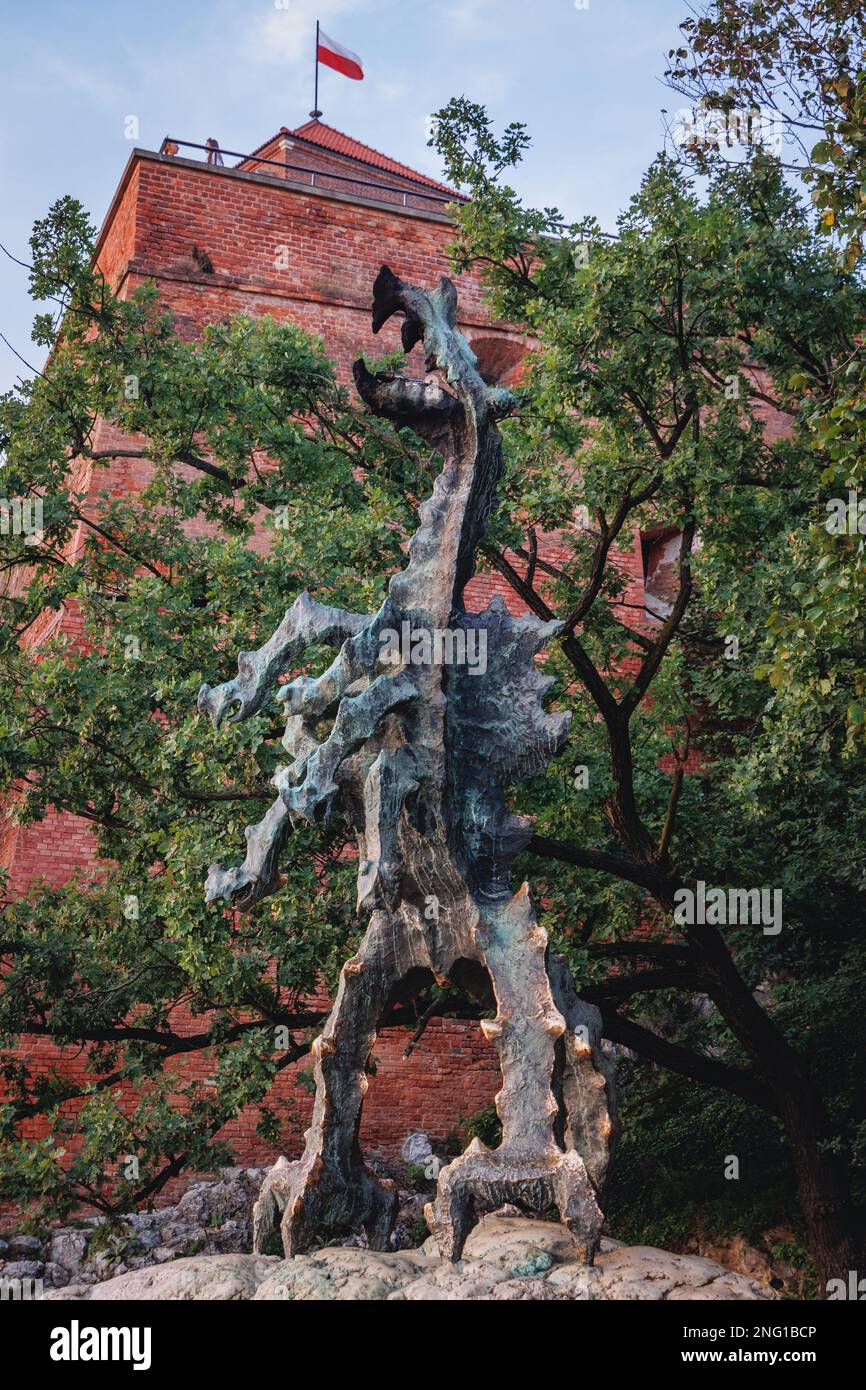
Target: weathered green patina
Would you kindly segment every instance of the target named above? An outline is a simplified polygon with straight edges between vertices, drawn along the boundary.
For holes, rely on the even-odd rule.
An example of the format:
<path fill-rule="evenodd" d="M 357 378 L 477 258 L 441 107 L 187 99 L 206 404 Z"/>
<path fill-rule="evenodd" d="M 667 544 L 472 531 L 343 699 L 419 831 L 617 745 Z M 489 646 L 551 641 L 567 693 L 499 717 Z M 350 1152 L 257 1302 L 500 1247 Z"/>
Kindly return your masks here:
<path fill-rule="evenodd" d="M 316 1099 L 303 1157 L 279 1162 L 267 1179 L 256 1209 L 256 1248 L 262 1250 L 280 1213 L 287 1256 L 307 1249 L 320 1226 L 363 1226 L 373 1247 L 386 1247 L 395 1212 L 396 1192 L 365 1165 L 357 1139 L 369 1057 L 384 1010 L 430 982 L 455 983 L 497 1009 L 481 1026 L 499 1051 L 503 1083 L 496 1100 L 503 1131 L 500 1147 L 490 1151 L 478 1140 L 439 1173 L 436 1198 L 426 1215 L 444 1256 L 457 1260 L 479 1209 L 509 1201 L 539 1213 L 556 1207 L 590 1261 L 603 1222 L 598 1204 L 615 1132 L 610 1072 L 599 1048 L 600 1017 L 577 997 L 563 961 L 546 962 L 546 934 L 536 921 L 526 884 L 513 894 L 510 869 L 531 828 L 508 808 L 509 787 L 543 769 L 564 743 L 570 716 L 546 713 L 541 702 L 549 684 L 533 660 L 560 628 L 529 616 L 513 619 L 499 599 L 483 613 L 467 613 L 463 598 L 504 470 L 497 420 L 515 407 L 510 393 L 486 386 L 466 339 L 455 329 L 457 296 L 450 279 L 428 293 L 407 284 L 383 266 L 374 286 L 373 330 L 400 314 L 404 350 L 423 344 L 428 379 L 372 373 L 355 363 L 356 386 L 369 409 L 399 425 L 409 425 L 439 450 L 445 460 L 409 546 L 407 567 L 392 577 L 383 607 L 372 617 L 326 608 L 302 593 L 263 648 L 239 656 L 237 678 L 199 693 L 199 707 L 218 724 L 255 714 L 273 688 L 288 715 L 284 745 L 292 760 L 273 778 L 278 796 L 262 822 L 247 829 L 247 857 L 240 868 L 211 867 L 206 894 L 248 909 L 276 888 L 281 850 L 295 820 L 320 821 L 338 797 L 358 831 L 358 910 L 371 918 L 359 951 L 344 967 L 332 1013 L 314 1046 Z M 384 636 L 404 629 L 415 633 L 470 632 L 486 661 L 471 664 L 385 658 Z M 322 676 L 277 683 L 312 643 L 330 644 L 339 652 Z M 316 728 L 329 720 L 331 732 L 320 742 Z"/>

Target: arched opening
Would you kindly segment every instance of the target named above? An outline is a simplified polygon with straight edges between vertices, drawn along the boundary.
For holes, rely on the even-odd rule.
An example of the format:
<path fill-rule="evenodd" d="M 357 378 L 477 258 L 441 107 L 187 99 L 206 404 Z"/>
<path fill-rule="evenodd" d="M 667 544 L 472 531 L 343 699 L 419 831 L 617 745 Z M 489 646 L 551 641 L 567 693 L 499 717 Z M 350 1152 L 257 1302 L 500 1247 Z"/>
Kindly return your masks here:
<path fill-rule="evenodd" d="M 478 369 L 483 379 L 488 385 L 506 387 L 519 385 L 528 351 L 522 343 L 503 336 L 481 336 L 472 340 L 470 344 L 478 360 Z"/>

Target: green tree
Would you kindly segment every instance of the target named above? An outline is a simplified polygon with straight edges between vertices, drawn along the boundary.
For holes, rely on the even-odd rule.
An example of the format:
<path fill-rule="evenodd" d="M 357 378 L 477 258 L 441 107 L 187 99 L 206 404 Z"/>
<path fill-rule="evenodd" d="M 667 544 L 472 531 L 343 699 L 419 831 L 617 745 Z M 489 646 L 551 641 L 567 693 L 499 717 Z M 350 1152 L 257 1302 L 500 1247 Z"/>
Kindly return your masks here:
<path fill-rule="evenodd" d="M 800 538 L 816 515 L 813 409 L 833 407 L 839 382 L 825 366 L 854 352 L 863 306 L 862 288 L 817 234 L 772 160 L 714 169 L 703 201 L 678 164 L 660 156 L 610 238 L 590 218 L 569 225 L 555 209 L 526 209 L 506 179 L 527 143 L 519 123 L 498 139 L 483 108 L 461 98 L 439 112 L 434 136 L 450 177 L 471 196 L 457 212 L 456 266 L 481 268 L 494 307 L 537 337 L 521 420 L 514 428 L 509 519 L 489 548 L 489 558 L 538 616 L 565 622 L 556 661 L 576 711 L 570 758 L 590 768 L 589 788 L 574 790 L 565 766 L 525 803 L 538 816 L 531 851 L 584 872 L 545 874 L 549 927 L 583 977 L 592 962 L 619 966 L 585 991 L 603 1009 L 606 1035 L 654 1063 L 731 1092 L 770 1114 L 787 1139 L 812 1255 L 821 1278 L 856 1266 L 862 1230 L 849 1193 L 848 1164 L 862 1153 L 864 1113 L 840 1004 L 862 964 L 859 833 L 863 778 L 863 742 L 852 742 L 836 706 L 797 728 L 797 757 L 784 746 L 794 720 L 766 675 L 776 655 L 777 596 L 796 570 Z M 785 927 L 777 937 L 750 926 L 672 922 L 678 892 L 700 880 L 722 886 L 773 885 L 783 891 Z M 634 530 L 679 536 L 676 582 L 664 611 L 632 626 L 617 544 L 628 547 Z M 562 496 L 547 483 L 568 476 L 568 504 L 587 507 L 587 524 L 566 536 L 568 560 L 553 566 L 539 557 L 536 536 L 562 523 Z M 712 1003 L 711 1021 L 699 1029 L 693 1009 L 670 1014 L 673 999 L 703 995 Z M 781 439 L 764 429 L 767 406 L 788 418 Z M 848 657 L 828 647 L 821 652 L 827 679 Z M 814 1023 L 816 1013 L 832 1035 L 837 994 L 839 1034 L 831 1047 Z M 698 774 L 684 776 L 687 753 L 700 745 Z M 633 928 L 648 916 L 659 923 L 654 940 Z M 828 1051 L 845 1058 L 840 1075 L 827 1074 Z M 673 777 L 659 768 L 664 754 L 673 762 Z"/>
<path fill-rule="evenodd" d="M 862 275 L 866 213 L 866 32 L 860 0 L 765 0 L 761 3 L 715 0 L 682 23 L 684 46 L 670 52 L 667 82 L 693 102 L 728 110 L 760 107 L 773 115 L 786 134 L 784 158 L 817 212 L 817 227 L 847 269 Z M 788 704 L 787 730 L 798 744 L 804 717 L 808 729 L 825 720 L 844 720 L 851 745 L 861 742 L 866 728 L 866 686 L 862 615 L 866 601 L 866 365 L 861 331 L 849 347 L 804 371 L 794 366 L 787 384 L 808 409 L 816 508 L 810 527 L 798 530 L 792 564 L 780 582 L 767 621 L 774 640 L 765 672 Z M 711 145 L 685 155 L 705 170 L 719 159 Z M 812 390 L 816 369 L 823 375 L 822 390 Z M 841 528 L 835 524 L 844 502 L 845 515 Z M 832 651 L 832 671 L 825 657 Z"/>
<path fill-rule="evenodd" d="M 757 672 L 775 686 L 776 734 L 773 751 L 782 776 L 801 764 L 837 767 L 841 746 L 845 771 L 838 788 L 839 832 L 855 874 L 863 874 L 857 836 L 844 808 L 860 804 L 863 779 L 851 773 L 860 766 L 866 722 L 866 652 L 862 617 L 866 603 L 866 361 L 861 314 L 852 344 L 825 357 L 821 390 L 814 390 L 814 373 L 795 368 L 786 384 L 801 397 L 816 505 L 811 524 L 791 532 L 791 563 L 775 577 L 767 617 L 767 659 Z M 682 26 L 683 46 L 669 53 L 668 83 L 691 100 L 730 107 L 760 106 L 772 113 L 787 134 L 784 159 L 815 210 L 817 229 L 845 267 L 862 281 L 866 235 L 866 30 L 859 0 L 763 0 L 762 4 L 718 0 L 696 7 Z M 712 165 L 716 155 L 710 150 L 690 154 L 704 168 Z"/>

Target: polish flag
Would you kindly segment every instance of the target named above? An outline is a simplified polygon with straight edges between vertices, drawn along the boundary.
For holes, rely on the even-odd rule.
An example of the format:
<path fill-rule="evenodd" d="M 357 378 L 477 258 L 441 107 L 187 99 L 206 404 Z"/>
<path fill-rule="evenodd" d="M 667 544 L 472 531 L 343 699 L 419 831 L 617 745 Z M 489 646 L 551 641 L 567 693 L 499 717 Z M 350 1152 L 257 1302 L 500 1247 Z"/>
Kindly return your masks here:
<path fill-rule="evenodd" d="M 364 75 L 361 59 L 354 53 L 327 36 L 324 32 L 320 31 L 318 42 L 318 61 L 353 80 L 362 80 Z"/>

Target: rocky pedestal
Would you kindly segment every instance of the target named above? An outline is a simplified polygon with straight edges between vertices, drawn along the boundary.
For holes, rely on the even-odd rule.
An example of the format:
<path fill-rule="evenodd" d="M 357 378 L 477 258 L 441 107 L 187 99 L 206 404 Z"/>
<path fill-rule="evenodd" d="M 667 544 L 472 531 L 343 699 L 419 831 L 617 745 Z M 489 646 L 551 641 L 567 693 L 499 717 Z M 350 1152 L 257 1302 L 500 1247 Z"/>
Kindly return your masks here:
<path fill-rule="evenodd" d="M 51 1299 L 107 1301 L 161 1300 L 218 1301 L 495 1301 L 766 1300 L 776 1295 L 747 1278 L 700 1257 L 678 1255 L 647 1247 L 628 1247 L 603 1239 L 593 1267 L 585 1265 L 580 1244 L 565 1225 L 522 1217 L 491 1215 L 484 1218 L 467 1237 L 460 1260 L 442 1259 L 432 1237 L 421 1249 L 388 1252 L 352 1247 L 330 1247 L 291 1259 L 253 1254 L 227 1254 L 178 1259 L 173 1263 L 130 1272 L 93 1286 L 72 1286 L 45 1295 Z"/>

